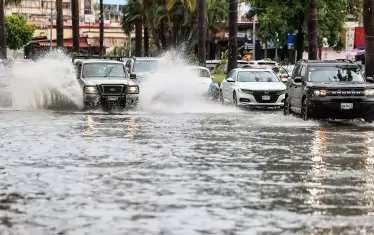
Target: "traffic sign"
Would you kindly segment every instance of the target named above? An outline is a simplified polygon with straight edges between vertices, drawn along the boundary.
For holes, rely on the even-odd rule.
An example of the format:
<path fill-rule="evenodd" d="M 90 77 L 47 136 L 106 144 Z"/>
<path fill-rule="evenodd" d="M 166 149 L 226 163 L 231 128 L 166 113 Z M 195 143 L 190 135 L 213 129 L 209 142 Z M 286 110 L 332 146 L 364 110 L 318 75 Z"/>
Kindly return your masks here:
<path fill-rule="evenodd" d="M 296 34 L 288 34 L 287 37 L 288 44 L 288 48 L 292 48 L 294 47 L 295 35 Z"/>

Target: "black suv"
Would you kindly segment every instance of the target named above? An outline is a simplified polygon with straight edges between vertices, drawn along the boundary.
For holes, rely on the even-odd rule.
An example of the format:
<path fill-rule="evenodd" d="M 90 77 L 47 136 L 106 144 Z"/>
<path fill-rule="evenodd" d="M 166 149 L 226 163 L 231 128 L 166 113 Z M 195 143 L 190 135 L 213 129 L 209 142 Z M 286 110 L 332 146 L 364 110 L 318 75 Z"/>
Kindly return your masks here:
<path fill-rule="evenodd" d="M 160 64 L 160 62 L 164 61 L 166 61 L 161 58 L 157 57 L 132 57 L 126 62 L 125 66 L 128 73 L 130 73 L 130 78 L 135 79 L 135 78 L 139 78 L 141 79 L 146 77 L 155 71 Z"/>
<path fill-rule="evenodd" d="M 294 112 L 301 115 L 304 120 L 312 118 L 350 119 L 361 118 L 368 122 L 373 122 L 374 118 L 374 86 L 372 77 L 364 78 L 358 65 L 349 60 L 342 59 L 336 60 L 302 60 L 297 63 L 287 84 L 285 101 L 284 106 L 284 114 L 287 115 Z"/>

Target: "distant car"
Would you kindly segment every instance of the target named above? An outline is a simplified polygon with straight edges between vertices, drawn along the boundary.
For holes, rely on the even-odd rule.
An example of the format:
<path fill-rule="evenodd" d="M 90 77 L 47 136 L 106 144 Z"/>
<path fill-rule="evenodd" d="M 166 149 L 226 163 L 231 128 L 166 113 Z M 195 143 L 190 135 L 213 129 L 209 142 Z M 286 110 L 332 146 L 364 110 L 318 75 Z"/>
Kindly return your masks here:
<path fill-rule="evenodd" d="M 282 81 L 282 82 L 286 83 L 291 75 L 294 67 L 294 65 L 289 65 L 285 66 L 277 66 L 272 68 L 272 69 Z"/>
<path fill-rule="evenodd" d="M 1 107 L 6 106 L 11 106 L 12 102 L 12 98 L 10 84 L 10 80 L 7 76 L 6 71 L 6 67 L 4 62 L 2 61 L 0 61 L 0 105 Z"/>
<path fill-rule="evenodd" d="M 205 97 L 215 99 L 219 98 L 218 97 L 219 92 L 219 88 L 218 83 L 216 86 L 212 84 L 216 84 L 214 80 L 214 76 L 212 76 L 210 71 L 208 68 L 200 66 L 192 66 L 188 68 L 190 69 L 197 73 L 198 79 L 198 81 L 196 81 L 198 92 L 200 94 Z"/>
<path fill-rule="evenodd" d="M 138 102 L 139 87 L 132 81 L 131 81 L 129 76 L 125 69 L 123 62 L 119 61 L 104 59 L 99 59 L 94 57 L 90 59 L 83 59 L 79 60 L 74 63 L 77 75 L 77 78 L 83 90 L 83 97 L 85 108 L 97 108 L 101 107 L 108 108 L 115 106 L 123 108 L 134 108 L 137 106 Z"/>
<path fill-rule="evenodd" d="M 286 87 L 284 83 L 280 81 L 276 74 L 271 69 L 261 68 L 238 68 L 231 71 L 227 75 L 226 79 L 222 81 L 220 88 L 221 92 L 221 100 L 225 103 L 232 103 L 237 106 L 246 106 L 269 107 L 283 107 Z"/>
<path fill-rule="evenodd" d="M 133 79 L 137 79 L 133 81 L 140 82 L 145 78 L 151 75 L 156 71 L 162 63 L 163 61 L 165 64 L 166 60 L 165 59 L 158 57 L 133 57 L 129 59 L 128 59 L 125 65 L 126 71 L 130 74 L 130 78 Z"/>

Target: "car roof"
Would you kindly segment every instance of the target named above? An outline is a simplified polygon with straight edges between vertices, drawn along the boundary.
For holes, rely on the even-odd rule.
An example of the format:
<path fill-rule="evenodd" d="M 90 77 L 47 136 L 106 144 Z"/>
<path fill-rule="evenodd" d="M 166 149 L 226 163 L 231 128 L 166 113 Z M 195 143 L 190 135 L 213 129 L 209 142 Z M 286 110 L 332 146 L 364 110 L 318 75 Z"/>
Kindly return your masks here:
<path fill-rule="evenodd" d="M 140 60 L 166 60 L 166 59 L 159 57 L 134 57 L 129 59 Z"/>
<path fill-rule="evenodd" d="M 187 68 L 194 69 L 199 69 L 208 70 L 209 72 L 209 69 L 203 66 L 187 66 Z"/>
<path fill-rule="evenodd" d="M 85 59 L 81 60 L 79 60 L 75 62 L 90 63 L 110 63 L 119 64 L 123 64 L 124 62 L 112 60 L 100 59 L 90 59 L 84 60 Z"/>
<path fill-rule="evenodd" d="M 245 71 L 243 72 L 254 71 L 267 71 L 272 72 L 274 71 L 270 68 L 252 68 L 248 67 L 250 68 L 236 68 L 233 70 L 240 72 Z"/>

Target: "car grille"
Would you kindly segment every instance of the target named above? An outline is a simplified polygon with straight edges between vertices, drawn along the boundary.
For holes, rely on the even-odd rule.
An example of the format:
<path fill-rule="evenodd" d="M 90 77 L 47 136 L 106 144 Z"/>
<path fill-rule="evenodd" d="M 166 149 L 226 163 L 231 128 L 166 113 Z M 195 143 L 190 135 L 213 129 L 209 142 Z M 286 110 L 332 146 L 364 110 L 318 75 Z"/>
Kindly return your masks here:
<path fill-rule="evenodd" d="M 126 86 L 124 85 L 100 85 L 100 89 L 102 94 L 120 94 L 124 93 Z"/>
<path fill-rule="evenodd" d="M 261 103 L 275 103 L 279 97 L 281 91 L 252 91 L 252 95 L 253 95 L 256 101 L 256 102 Z M 262 100 L 262 96 L 270 96 L 270 100 Z"/>
<path fill-rule="evenodd" d="M 327 93 L 328 96 L 364 96 L 365 92 L 364 93 L 364 89 L 329 89 Z"/>

